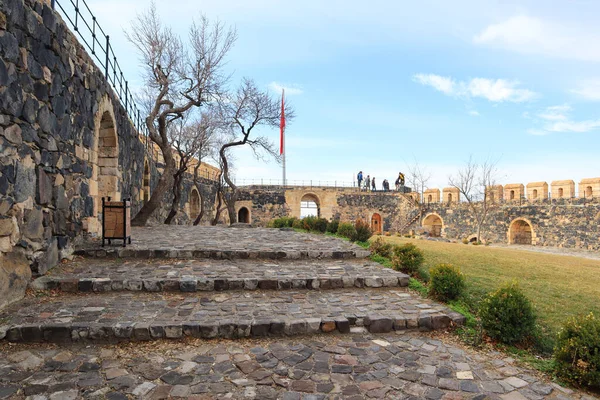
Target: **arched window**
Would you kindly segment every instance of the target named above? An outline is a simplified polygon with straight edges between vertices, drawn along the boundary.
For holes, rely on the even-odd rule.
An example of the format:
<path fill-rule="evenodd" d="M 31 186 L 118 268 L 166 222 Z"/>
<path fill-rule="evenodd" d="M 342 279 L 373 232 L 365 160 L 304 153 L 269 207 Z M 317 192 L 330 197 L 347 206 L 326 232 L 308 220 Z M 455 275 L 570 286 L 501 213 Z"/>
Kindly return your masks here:
<path fill-rule="evenodd" d="M 320 216 L 319 204 L 319 200 L 316 195 L 310 194 L 306 194 L 302 197 L 301 201 L 300 218 L 303 218 L 309 216 Z"/>
<path fill-rule="evenodd" d="M 533 189 L 532 193 L 532 197 L 533 199 L 537 199 L 538 195 L 538 193 L 537 189 Z"/>
<path fill-rule="evenodd" d="M 563 198 L 564 194 L 563 188 L 559 188 L 558 191 L 558 196 L 559 198 Z"/>
<path fill-rule="evenodd" d="M 241 223 L 250 223 L 250 219 L 249 210 L 245 207 L 243 207 L 239 209 L 238 214 L 238 222 Z"/>
<path fill-rule="evenodd" d="M 516 191 L 512 190 L 510 192 L 510 200 L 514 200 L 515 198 L 515 192 Z"/>
<path fill-rule="evenodd" d="M 451 203 L 452 201 L 452 195 L 450 192 L 447 197 L 448 197 L 448 202 Z"/>
<path fill-rule="evenodd" d="M 190 207 L 190 216 L 189 216 L 192 220 L 196 218 L 200 212 L 200 197 L 198 192 L 196 188 L 192 188 L 190 195 L 189 201 Z"/>
<path fill-rule="evenodd" d="M 428 195 L 428 202 L 431 203 L 432 201 L 432 195 Z"/>
<path fill-rule="evenodd" d="M 587 186 L 585 192 L 585 197 L 588 198 L 592 198 L 593 196 L 593 191 L 592 186 Z"/>

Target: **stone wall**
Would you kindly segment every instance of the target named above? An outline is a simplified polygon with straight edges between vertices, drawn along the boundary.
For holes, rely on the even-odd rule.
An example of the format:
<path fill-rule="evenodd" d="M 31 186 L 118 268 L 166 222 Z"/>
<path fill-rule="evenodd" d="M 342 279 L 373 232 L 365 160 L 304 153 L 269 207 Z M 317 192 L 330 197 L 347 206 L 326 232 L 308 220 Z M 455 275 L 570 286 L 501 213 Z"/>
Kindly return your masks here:
<path fill-rule="evenodd" d="M 100 198 L 107 195 L 116 200 L 131 198 L 133 216 L 142 207 L 144 167 L 148 162 L 150 190 L 156 185 L 161 165 L 153 160 L 159 159 L 145 146 L 115 94 L 98 68 L 60 17 L 46 4 L 32 0 L 1 0 L 0 6 L 0 308 L 8 299 L 15 300 L 21 297 L 31 274 L 43 274 L 63 257 L 68 257 L 77 241 L 85 235 L 97 236 L 100 232 Z M 203 195 L 208 215 L 212 213 L 215 191 L 211 181 L 205 181 Z M 192 182 L 187 176 L 180 206 L 183 211 L 188 210 Z M 154 220 L 163 221 L 170 205 L 170 192 Z M 190 222 L 186 213 L 176 218 L 179 223 Z"/>
<path fill-rule="evenodd" d="M 511 228 L 517 230 L 518 226 L 514 222 L 523 221 L 529 225 L 532 235 L 530 244 L 540 246 L 550 246 L 587 249 L 592 250 L 600 250 L 600 205 L 597 201 L 585 202 L 581 199 L 542 201 L 534 201 L 521 204 L 499 204 L 493 207 L 484 226 L 484 233 L 481 239 L 495 243 L 515 243 L 511 238 Z M 441 204 L 430 205 L 425 214 L 437 214 L 442 220 L 442 236 L 451 239 L 470 239 L 476 236 L 477 226 L 475 219 L 465 203 L 449 206 Z"/>

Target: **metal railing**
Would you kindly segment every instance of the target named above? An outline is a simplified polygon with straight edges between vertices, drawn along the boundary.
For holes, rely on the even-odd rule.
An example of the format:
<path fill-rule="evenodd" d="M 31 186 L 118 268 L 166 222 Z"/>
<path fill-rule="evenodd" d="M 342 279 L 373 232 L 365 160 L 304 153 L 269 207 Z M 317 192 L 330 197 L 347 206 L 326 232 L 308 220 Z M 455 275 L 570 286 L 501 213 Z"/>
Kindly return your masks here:
<path fill-rule="evenodd" d="M 129 87 L 129 83 L 125 78 L 111 45 L 110 37 L 100 26 L 85 0 L 51 0 L 51 6 L 53 10 L 60 9 L 63 17 L 67 19 L 86 47 L 91 51 L 91 55 L 97 62 L 104 73 L 105 78 L 110 84 L 129 117 L 136 130 L 144 135 L 146 144 L 148 147 L 148 131 L 142 116 Z"/>

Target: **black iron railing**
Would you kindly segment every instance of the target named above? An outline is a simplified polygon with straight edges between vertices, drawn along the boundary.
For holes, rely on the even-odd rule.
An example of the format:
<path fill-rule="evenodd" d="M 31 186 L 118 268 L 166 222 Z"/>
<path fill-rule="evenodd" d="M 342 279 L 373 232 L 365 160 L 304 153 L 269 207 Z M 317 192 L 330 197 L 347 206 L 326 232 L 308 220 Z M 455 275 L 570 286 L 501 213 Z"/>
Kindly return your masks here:
<path fill-rule="evenodd" d="M 112 86 L 121 104 L 125 109 L 132 123 L 138 132 L 144 134 L 146 146 L 149 146 L 148 131 L 142 115 L 129 88 L 129 83 L 125 78 L 116 56 L 111 46 L 110 37 L 101 27 L 85 0 L 51 0 L 51 6 L 53 10 L 60 9 L 62 16 L 68 20 L 83 43 L 88 49 L 95 60 L 103 71 L 106 79 Z"/>

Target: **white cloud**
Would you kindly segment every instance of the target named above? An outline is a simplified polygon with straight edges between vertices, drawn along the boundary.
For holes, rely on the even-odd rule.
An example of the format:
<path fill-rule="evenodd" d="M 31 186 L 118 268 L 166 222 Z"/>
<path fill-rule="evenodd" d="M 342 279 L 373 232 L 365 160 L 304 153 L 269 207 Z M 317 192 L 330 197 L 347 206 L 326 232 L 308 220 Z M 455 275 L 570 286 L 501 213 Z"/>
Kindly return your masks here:
<path fill-rule="evenodd" d="M 543 111 L 537 114 L 538 117 L 544 120 L 549 121 L 565 121 L 569 118 L 565 115 L 573 109 L 568 105 L 566 104 L 564 105 L 554 106 L 548 107 Z"/>
<path fill-rule="evenodd" d="M 579 26 L 570 26 L 523 15 L 518 15 L 496 24 L 491 24 L 478 34 L 473 37 L 473 42 L 477 44 L 500 48 L 525 54 L 540 54 L 546 56 L 596 62 L 600 61 L 600 49 L 597 45 L 600 39 L 600 32 L 589 29 L 585 29 Z"/>
<path fill-rule="evenodd" d="M 483 98 L 491 102 L 503 102 L 505 101 L 518 103 L 523 102 L 530 101 L 536 98 L 537 94 L 531 90 L 519 88 L 520 82 L 515 80 L 479 78 L 474 78 L 468 81 L 456 81 L 450 77 L 446 77 L 433 74 L 424 74 L 420 73 L 413 76 L 414 81 L 426 86 L 430 86 L 439 91 L 449 96 L 460 97 Z"/>
<path fill-rule="evenodd" d="M 304 93 L 304 92 L 301 86 L 297 84 L 281 84 L 277 82 L 273 81 L 275 82 L 271 82 L 268 86 L 271 90 L 277 93 L 281 93 L 283 89 L 284 90 L 285 90 L 286 95 L 299 95 Z"/>
<path fill-rule="evenodd" d="M 546 135 L 553 132 L 566 133 L 585 133 L 600 128 L 600 119 L 594 120 L 573 121 L 568 114 L 573 110 L 568 104 L 548 107 L 535 115 L 542 120 L 542 127 L 529 129 L 526 131 L 533 135 Z"/>
<path fill-rule="evenodd" d="M 595 101 L 600 101 L 600 79 L 593 79 L 582 82 L 577 89 L 572 90 L 571 92 L 576 94 L 588 100 Z"/>
<path fill-rule="evenodd" d="M 481 115 L 480 114 L 478 111 L 474 110 L 471 110 L 467 113 L 469 113 L 469 115 L 477 117 Z"/>
<path fill-rule="evenodd" d="M 421 74 L 415 74 L 413 78 L 417 82 L 423 85 L 430 86 L 448 95 L 454 95 L 456 90 L 456 85 L 453 79 L 433 74 Z"/>

